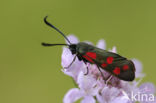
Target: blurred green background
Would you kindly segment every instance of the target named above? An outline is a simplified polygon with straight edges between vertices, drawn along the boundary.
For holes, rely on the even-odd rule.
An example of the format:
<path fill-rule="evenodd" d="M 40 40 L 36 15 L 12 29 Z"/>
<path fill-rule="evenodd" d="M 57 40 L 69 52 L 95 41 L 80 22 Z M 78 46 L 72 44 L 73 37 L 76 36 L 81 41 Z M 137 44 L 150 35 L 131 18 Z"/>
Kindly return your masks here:
<path fill-rule="evenodd" d="M 73 33 L 82 41 L 87 40 L 92 42 L 95 44 L 99 39 L 104 38 L 107 44 L 107 48 L 112 48 L 113 45 L 117 46 L 118 53 L 129 58 L 136 58 L 140 60 L 143 64 L 144 69 L 143 72 L 145 72 L 147 76 L 143 80 L 143 82 L 151 82 L 156 83 L 156 68 L 155 70 L 156 48 L 156 1 L 154 0 L 85 0 L 1 0 L 0 3 L 0 63 L 0 103 L 61 103 L 65 93 L 70 89 L 74 87 L 74 85 L 71 78 L 65 75 L 61 71 L 61 59 L 62 47 L 55 47 L 47 48 L 40 46 L 41 42 L 58 43 L 64 43 L 64 39 L 54 30 L 53 30 L 43 23 L 43 18 L 47 15 L 49 16 L 48 21 L 52 23 L 57 27 L 61 29 L 65 34 Z"/>

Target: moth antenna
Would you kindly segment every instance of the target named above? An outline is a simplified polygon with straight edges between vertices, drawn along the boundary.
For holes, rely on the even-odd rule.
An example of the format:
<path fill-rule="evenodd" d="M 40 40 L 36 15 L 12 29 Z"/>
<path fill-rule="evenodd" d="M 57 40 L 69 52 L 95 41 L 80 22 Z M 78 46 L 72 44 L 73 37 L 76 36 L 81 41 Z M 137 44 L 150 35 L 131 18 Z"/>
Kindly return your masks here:
<path fill-rule="evenodd" d="M 41 43 L 43 46 L 55 46 L 59 45 L 70 46 L 67 44 L 54 44 L 44 43 L 45 42 Z"/>
<path fill-rule="evenodd" d="M 67 41 L 70 45 L 71 43 L 68 38 L 63 34 L 65 33 L 63 33 L 58 29 L 47 21 L 47 17 L 48 17 L 47 15 L 44 19 L 44 21 L 47 25 L 51 27 L 61 34 Z"/>

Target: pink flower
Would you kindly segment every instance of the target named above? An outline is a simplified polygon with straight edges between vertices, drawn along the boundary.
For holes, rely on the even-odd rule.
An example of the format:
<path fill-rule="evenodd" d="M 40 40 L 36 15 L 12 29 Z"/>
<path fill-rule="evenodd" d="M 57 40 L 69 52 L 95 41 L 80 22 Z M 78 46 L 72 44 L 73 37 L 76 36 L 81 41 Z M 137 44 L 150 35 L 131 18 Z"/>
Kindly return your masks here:
<path fill-rule="evenodd" d="M 73 88 L 68 91 L 63 100 L 64 103 L 73 103 L 78 100 L 82 98 L 81 103 L 97 103 L 95 102 L 104 103 L 134 103 L 138 101 L 142 103 L 156 103 L 155 98 L 151 101 L 146 98 L 141 99 L 140 97 L 145 94 L 149 95 L 152 94 L 154 95 L 155 91 L 155 86 L 151 83 L 143 83 L 140 87 L 139 84 L 140 82 L 145 75 L 145 74 L 142 73 L 142 65 L 140 61 L 136 59 L 132 59 L 135 65 L 136 69 L 135 76 L 139 79 L 138 81 L 134 80 L 133 82 L 129 82 L 123 81 L 113 76 L 111 80 L 109 81 L 107 85 L 105 83 L 101 74 L 98 69 L 96 65 L 87 64 L 89 69 L 89 73 L 87 75 L 83 75 L 86 73 L 86 65 L 81 61 L 80 61 L 76 58 L 75 62 L 67 69 L 62 69 L 63 73 L 67 75 L 71 76 L 75 81 L 78 86 L 78 88 Z M 65 47 L 63 47 L 62 60 L 62 65 L 63 67 L 67 67 L 72 61 L 75 55 L 72 55 L 69 49 Z M 106 45 L 104 40 L 99 40 L 99 41 L 96 46 L 102 49 L 106 49 Z M 80 41 L 73 35 L 68 36 L 68 38 L 71 42 L 72 43 L 77 43 Z M 108 78 L 111 74 L 101 69 L 102 73 L 103 73 L 105 78 Z M 116 47 L 113 47 L 113 49 L 108 51 L 110 51 L 115 53 L 117 52 Z M 135 94 L 135 98 L 134 98 L 132 94 Z M 86 42 L 90 44 L 92 43 L 88 42 Z"/>
<path fill-rule="evenodd" d="M 83 98 L 81 102 L 84 103 L 95 103 L 94 95 L 95 97 L 98 92 L 100 88 L 98 87 L 96 79 L 93 77 L 91 76 L 93 75 L 87 75 L 87 76 L 83 74 L 85 73 L 81 72 L 80 71 L 78 78 L 78 82 L 77 80 L 79 88 L 78 90 L 78 88 L 74 88 L 68 91 L 69 92 L 65 95 L 64 99 L 64 103 L 72 103 L 81 98 Z M 75 95 L 77 96 L 74 96 Z"/>

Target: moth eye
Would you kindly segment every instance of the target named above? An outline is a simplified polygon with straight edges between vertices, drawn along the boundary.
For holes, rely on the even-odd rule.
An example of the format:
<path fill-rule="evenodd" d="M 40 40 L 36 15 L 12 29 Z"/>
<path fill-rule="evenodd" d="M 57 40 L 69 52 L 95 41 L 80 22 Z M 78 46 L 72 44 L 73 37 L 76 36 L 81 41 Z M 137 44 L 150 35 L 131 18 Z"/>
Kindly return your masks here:
<path fill-rule="evenodd" d="M 114 59 L 113 57 L 107 57 L 107 62 L 108 64 L 112 64 L 112 63 Z"/>
<path fill-rule="evenodd" d="M 119 75 L 120 73 L 120 68 L 119 67 L 115 67 L 114 71 L 113 69 L 114 74 Z"/>
<path fill-rule="evenodd" d="M 123 68 L 123 70 L 125 70 L 129 69 L 129 66 L 128 65 L 124 65 Z"/>

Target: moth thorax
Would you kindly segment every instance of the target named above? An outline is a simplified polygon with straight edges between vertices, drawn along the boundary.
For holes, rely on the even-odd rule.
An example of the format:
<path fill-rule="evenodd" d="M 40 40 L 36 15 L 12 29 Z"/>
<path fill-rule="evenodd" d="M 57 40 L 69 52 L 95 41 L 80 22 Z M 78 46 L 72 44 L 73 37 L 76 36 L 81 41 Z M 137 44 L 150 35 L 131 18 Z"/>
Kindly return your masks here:
<path fill-rule="evenodd" d="M 70 44 L 72 45 L 69 45 L 69 48 L 72 53 L 72 54 L 76 54 L 76 46 L 78 45 L 74 44 Z"/>

